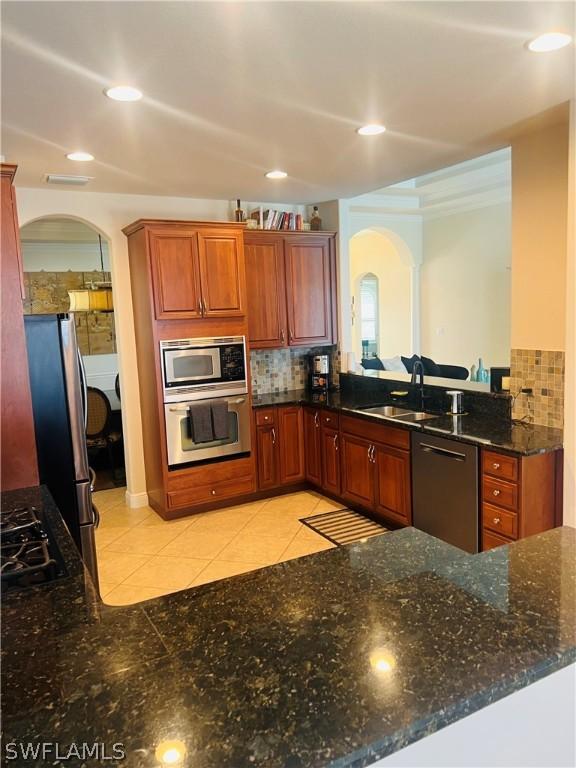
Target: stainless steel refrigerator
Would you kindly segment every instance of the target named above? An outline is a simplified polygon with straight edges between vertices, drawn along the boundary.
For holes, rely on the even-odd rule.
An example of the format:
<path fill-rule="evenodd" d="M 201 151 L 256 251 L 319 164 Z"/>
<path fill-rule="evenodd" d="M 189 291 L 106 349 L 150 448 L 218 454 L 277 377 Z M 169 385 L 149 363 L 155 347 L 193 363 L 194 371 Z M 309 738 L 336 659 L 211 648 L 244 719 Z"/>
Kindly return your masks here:
<path fill-rule="evenodd" d="M 98 514 L 93 504 L 91 495 L 93 471 L 89 468 L 86 443 L 87 385 L 83 362 L 77 343 L 74 319 L 72 314 L 25 315 L 25 325 L 40 482 L 48 487 L 98 589 L 98 579 L 95 540 L 95 529 L 98 523 Z"/>

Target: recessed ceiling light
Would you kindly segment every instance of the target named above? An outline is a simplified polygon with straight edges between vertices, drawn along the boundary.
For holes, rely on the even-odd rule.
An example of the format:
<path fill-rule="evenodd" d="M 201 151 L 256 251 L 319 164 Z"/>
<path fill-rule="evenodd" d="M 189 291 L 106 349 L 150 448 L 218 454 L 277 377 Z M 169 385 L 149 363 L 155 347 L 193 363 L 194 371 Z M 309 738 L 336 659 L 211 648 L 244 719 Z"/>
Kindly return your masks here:
<path fill-rule="evenodd" d="M 266 178 L 273 179 L 283 179 L 287 177 L 287 173 L 283 171 L 279 170 L 274 170 L 270 171 L 265 174 Z"/>
<path fill-rule="evenodd" d="M 372 136 L 381 134 L 385 132 L 386 130 L 385 126 L 378 124 L 367 124 L 357 129 L 357 133 L 363 136 Z"/>
<path fill-rule="evenodd" d="M 111 87 L 105 90 L 105 94 L 111 99 L 118 101 L 132 102 L 140 100 L 143 96 L 142 92 L 138 89 L 134 87 L 126 85 L 119 85 L 117 86 Z"/>
<path fill-rule="evenodd" d="M 533 52 L 551 52 L 562 48 L 566 46 L 572 41 L 572 37 L 566 33 L 558 32 L 548 32 L 540 35 L 529 42 L 528 45 L 529 50 Z"/>
<path fill-rule="evenodd" d="M 94 160 L 94 156 L 92 154 L 82 151 L 74 151 L 66 155 L 67 159 L 74 161 L 81 162 L 88 162 Z"/>

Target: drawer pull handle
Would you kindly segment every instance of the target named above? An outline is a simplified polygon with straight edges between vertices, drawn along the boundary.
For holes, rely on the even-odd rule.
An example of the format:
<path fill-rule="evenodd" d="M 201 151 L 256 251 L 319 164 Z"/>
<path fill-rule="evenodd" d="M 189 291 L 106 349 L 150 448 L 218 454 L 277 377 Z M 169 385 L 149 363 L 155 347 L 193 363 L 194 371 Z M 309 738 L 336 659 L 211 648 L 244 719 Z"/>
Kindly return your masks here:
<path fill-rule="evenodd" d="M 493 469 L 497 470 L 500 469 L 500 463 L 496 462 L 494 462 L 493 465 Z"/>
<path fill-rule="evenodd" d="M 501 491 L 497 489 L 493 490 L 493 495 L 494 497 L 498 497 L 500 495 Z"/>
<path fill-rule="evenodd" d="M 271 431 L 272 440 L 272 444 L 275 445 L 276 443 L 276 435 L 275 430 L 273 427 Z"/>
<path fill-rule="evenodd" d="M 493 523 L 497 525 L 500 524 L 501 520 L 499 517 L 494 517 L 493 519 Z"/>
<path fill-rule="evenodd" d="M 333 442 L 335 451 L 338 451 L 338 434 L 335 434 L 333 438 Z"/>
<path fill-rule="evenodd" d="M 319 419 L 318 412 L 315 412 L 314 417 L 314 423 L 316 428 L 320 427 L 319 426 Z"/>

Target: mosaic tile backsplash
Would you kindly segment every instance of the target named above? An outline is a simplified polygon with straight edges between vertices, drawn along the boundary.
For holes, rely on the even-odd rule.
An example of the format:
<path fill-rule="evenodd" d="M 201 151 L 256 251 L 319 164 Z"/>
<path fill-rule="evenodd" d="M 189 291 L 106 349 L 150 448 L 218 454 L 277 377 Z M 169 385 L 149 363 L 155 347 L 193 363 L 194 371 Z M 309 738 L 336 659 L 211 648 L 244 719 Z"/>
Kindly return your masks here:
<path fill-rule="evenodd" d="M 563 428 L 564 392 L 565 360 L 564 352 L 558 351 L 511 349 L 511 366 L 510 389 L 512 395 L 516 395 L 522 388 L 532 388 L 533 395 L 519 393 L 514 402 L 512 416 L 516 419 L 524 419 L 532 423 L 559 428 Z"/>
<path fill-rule="evenodd" d="M 336 347 L 321 347 L 319 348 L 294 348 L 254 350 L 250 354 L 250 360 L 252 387 L 253 394 L 277 393 L 306 388 L 308 384 L 308 356 L 312 354 L 324 354 L 329 353 L 331 357 L 331 385 L 336 387 L 338 383 L 339 361 L 339 353 Z"/>

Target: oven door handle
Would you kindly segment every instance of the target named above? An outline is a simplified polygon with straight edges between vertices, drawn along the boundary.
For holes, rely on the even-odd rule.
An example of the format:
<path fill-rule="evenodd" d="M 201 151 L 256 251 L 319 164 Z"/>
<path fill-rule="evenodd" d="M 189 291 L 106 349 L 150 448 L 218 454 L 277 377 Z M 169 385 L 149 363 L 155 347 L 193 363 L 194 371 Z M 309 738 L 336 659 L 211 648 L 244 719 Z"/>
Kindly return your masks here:
<path fill-rule="evenodd" d="M 173 413 L 187 413 L 189 409 L 189 405 L 184 407 L 169 407 L 169 411 Z M 231 402 L 238 405 L 242 404 L 246 402 L 246 398 L 239 398 L 232 401 Z"/>

